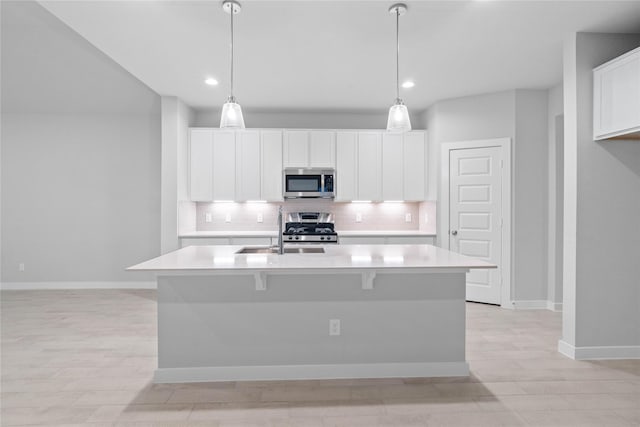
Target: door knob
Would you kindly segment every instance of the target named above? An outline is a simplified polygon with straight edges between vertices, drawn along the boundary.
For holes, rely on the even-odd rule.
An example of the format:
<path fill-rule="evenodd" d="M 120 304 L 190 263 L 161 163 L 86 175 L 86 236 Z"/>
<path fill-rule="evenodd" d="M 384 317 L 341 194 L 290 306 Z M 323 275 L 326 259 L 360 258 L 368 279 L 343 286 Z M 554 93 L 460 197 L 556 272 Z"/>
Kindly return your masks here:
<path fill-rule="evenodd" d="M 457 230 L 452 230 L 451 233 L 451 235 L 456 236 L 458 234 Z"/>

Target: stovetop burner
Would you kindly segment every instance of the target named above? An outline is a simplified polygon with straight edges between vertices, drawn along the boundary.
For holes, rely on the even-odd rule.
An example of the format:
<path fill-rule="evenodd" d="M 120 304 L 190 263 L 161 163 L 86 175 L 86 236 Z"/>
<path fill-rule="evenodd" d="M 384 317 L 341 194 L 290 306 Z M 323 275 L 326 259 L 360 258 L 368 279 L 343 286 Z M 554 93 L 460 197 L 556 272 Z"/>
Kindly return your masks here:
<path fill-rule="evenodd" d="M 334 229 L 334 225 L 330 223 L 315 224 L 301 223 L 287 223 L 286 228 L 285 235 L 297 235 L 320 234 L 337 234 Z"/>
<path fill-rule="evenodd" d="M 337 243 L 338 238 L 332 220 L 332 216 L 330 213 L 312 212 L 297 212 L 288 214 L 289 221 L 285 225 L 285 230 L 283 234 L 285 241 L 290 242 L 309 242 L 332 243 Z"/>

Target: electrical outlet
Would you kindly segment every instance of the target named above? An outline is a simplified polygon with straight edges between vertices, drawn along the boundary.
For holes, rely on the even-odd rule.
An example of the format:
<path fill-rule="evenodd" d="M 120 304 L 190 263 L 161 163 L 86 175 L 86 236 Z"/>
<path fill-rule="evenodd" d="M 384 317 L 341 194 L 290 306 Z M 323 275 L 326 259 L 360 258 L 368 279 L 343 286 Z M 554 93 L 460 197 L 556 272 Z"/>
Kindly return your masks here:
<path fill-rule="evenodd" d="M 209 223 L 212 222 L 212 214 L 210 212 L 206 212 L 208 213 L 205 213 L 205 222 Z"/>
<path fill-rule="evenodd" d="M 429 218 L 428 214 L 425 214 L 424 217 L 424 222 L 427 223 L 428 223 Z"/>
<path fill-rule="evenodd" d="M 405 222 L 409 223 L 412 222 L 412 214 L 410 213 L 406 213 L 405 216 Z"/>
<path fill-rule="evenodd" d="M 341 333 L 341 323 L 340 319 L 329 319 L 329 335 L 332 336 L 339 336 Z"/>
<path fill-rule="evenodd" d="M 225 217 L 225 222 L 230 223 L 231 221 L 231 213 L 227 213 Z"/>
<path fill-rule="evenodd" d="M 19 263 L 19 266 L 18 267 L 20 272 L 24 272 L 25 270 L 25 264 L 23 263 Z"/>
<path fill-rule="evenodd" d="M 257 213 L 257 222 L 259 223 L 263 223 L 263 213 Z"/>
<path fill-rule="evenodd" d="M 356 213 L 355 221 L 358 223 L 362 222 L 362 215 L 359 211 L 358 213 Z"/>

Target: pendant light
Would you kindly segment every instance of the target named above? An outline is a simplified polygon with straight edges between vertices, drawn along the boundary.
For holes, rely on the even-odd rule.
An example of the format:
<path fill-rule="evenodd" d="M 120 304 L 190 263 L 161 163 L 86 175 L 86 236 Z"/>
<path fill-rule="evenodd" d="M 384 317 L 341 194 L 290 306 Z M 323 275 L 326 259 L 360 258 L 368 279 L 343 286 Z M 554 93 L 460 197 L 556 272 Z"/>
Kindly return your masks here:
<path fill-rule="evenodd" d="M 223 2 L 222 7 L 225 12 L 229 14 L 231 18 L 230 33 L 230 49 L 231 53 L 230 64 L 230 75 L 231 79 L 230 92 L 227 102 L 223 105 L 220 123 L 220 128 L 227 128 L 244 129 L 245 127 L 241 106 L 237 103 L 233 94 L 233 83 L 234 47 L 233 39 L 234 33 L 233 28 L 234 14 L 239 14 L 241 10 L 241 4 L 233 0 L 228 0 Z"/>
<path fill-rule="evenodd" d="M 390 131 L 403 132 L 411 130 L 410 120 L 408 110 L 404 103 L 400 97 L 399 90 L 400 86 L 399 81 L 399 51 L 400 47 L 399 38 L 399 17 L 407 12 L 407 4 L 399 3 L 392 5 L 389 9 L 389 13 L 395 14 L 396 18 L 396 95 L 395 104 L 390 108 L 387 125 L 387 130 Z"/>

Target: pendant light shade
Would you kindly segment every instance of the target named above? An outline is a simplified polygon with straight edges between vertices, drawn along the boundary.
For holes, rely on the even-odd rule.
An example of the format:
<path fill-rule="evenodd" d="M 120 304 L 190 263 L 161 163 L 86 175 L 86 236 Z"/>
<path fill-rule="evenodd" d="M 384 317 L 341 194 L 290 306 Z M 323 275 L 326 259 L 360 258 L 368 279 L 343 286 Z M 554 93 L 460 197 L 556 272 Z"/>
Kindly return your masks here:
<path fill-rule="evenodd" d="M 402 132 L 411 130 L 411 126 L 410 119 L 407 107 L 403 104 L 401 100 L 397 100 L 401 103 L 397 103 L 391 107 L 390 107 L 387 125 L 387 130 L 389 131 Z"/>
<path fill-rule="evenodd" d="M 244 129 L 245 127 L 241 106 L 237 103 L 233 94 L 233 86 L 234 80 L 233 76 L 234 60 L 234 41 L 233 20 L 234 14 L 239 14 L 241 10 L 241 6 L 238 2 L 229 0 L 222 3 L 222 7 L 225 12 L 230 14 L 231 19 L 230 30 L 230 49 L 231 53 L 230 64 L 230 76 L 231 80 L 230 89 L 230 94 L 227 101 L 223 106 L 221 115 L 220 128 L 240 129 Z"/>
<path fill-rule="evenodd" d="M 407 108 L 399 95 L 399 87 L 400 89 L 399 77 L 399 17 L 407 12 L 407 5 L 400 3 L 392 5 L 389 9 L 389 13 L 396 15 L 396 98 L 395 103 L 389 110 L 389 114 L 387 124 L 387 131 L 403 132 L 410 131 L 411 129 L 410 117 Z"/>
<path fill-rule="evenodd" d="M 245 126 L 241 106 L 237 103 L 231 98 L 223 105 L 220 124 L 220 128 L 236 128 L 241 129 L 245 128 Z"/>

